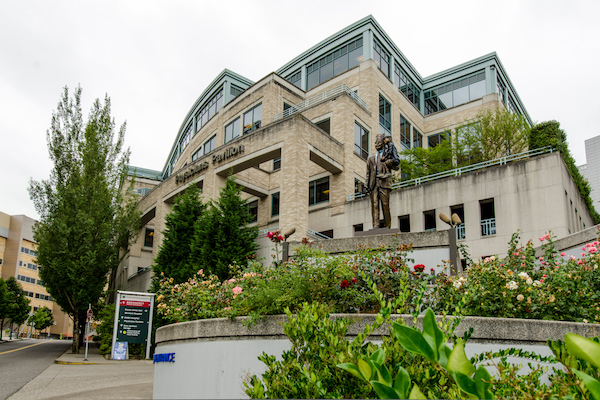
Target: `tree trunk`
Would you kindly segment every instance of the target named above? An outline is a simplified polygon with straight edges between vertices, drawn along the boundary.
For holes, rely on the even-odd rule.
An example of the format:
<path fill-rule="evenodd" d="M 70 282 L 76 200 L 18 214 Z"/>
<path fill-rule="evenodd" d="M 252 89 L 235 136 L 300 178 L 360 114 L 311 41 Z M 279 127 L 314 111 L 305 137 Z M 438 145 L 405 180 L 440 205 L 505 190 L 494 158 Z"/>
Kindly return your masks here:
<path fill-rule="evenodd" d="M 79 322 L 79 315 L 76 311 L 74 314 L 73 312 L 73 338 L 72 349 L 72 353 L 77 354 L 79 354 L 79 343 L 80 339 Z"/>

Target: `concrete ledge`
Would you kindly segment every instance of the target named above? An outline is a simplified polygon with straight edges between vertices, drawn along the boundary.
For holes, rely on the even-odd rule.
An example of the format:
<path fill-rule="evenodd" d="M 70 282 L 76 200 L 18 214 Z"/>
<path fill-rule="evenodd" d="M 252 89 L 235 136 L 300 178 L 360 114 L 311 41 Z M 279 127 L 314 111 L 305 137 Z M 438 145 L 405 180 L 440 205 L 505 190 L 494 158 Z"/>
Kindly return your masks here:
<path fill-rule="evenodd" d="M 563 339 L 565 334 L 571 332 L 586 337 L 600 336 L 600 324 L 591 324 L 571 322 L 524 319 L 477 317 L 466 317 L 458 326 L 455 333 L 460 336 L 472 326 L 474 330 L 470 340 L 481 343 L 544 343 L 548 339 Z M 184 341 L 243 340 L 262 339 L 286 339 L 281 326 L 287 319 L 286 315 L 267 316 L 264 320 L 247 327 L 249 317 L 239 317 L 234 320 L 224 318 L 193 321 L 165 326 L 158 329 L 156 335 L 156 342 L 157 346 Z M 362 332 L 365 325 L 375 323 L 375 314 L 333 314 L 330 318 L 347 318 L 353 321 L 348 331 L 348 336 L 353 337 Z M 374 341 L 389 334 L 386 324 L 375 331 L 371 336 Z M 394 320 L 403 319 L 407 325 L 412 326 L 412 316 L 406 315 L 393 315 Z M 417 322 L 418 328 L 422 329 L 422 315 Z M 441 322 L 441 316 L 436 318 Z"/>

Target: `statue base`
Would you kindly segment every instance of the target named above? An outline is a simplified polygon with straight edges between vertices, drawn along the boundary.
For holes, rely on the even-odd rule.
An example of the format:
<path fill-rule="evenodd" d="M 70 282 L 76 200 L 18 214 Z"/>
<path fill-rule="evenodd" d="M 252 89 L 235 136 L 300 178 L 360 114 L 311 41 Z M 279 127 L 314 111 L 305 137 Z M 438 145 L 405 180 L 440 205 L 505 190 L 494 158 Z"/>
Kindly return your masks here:
<path fill-rule="evenodd" d="M 373 228 L 373 229 L 366 231 L 359 232 L 355 232 L 354 236 L 356 237 L 361 236 L 368 236 L 379 235 L 394 234 L 399 233 L 399 229 L 379 228 Z"/>

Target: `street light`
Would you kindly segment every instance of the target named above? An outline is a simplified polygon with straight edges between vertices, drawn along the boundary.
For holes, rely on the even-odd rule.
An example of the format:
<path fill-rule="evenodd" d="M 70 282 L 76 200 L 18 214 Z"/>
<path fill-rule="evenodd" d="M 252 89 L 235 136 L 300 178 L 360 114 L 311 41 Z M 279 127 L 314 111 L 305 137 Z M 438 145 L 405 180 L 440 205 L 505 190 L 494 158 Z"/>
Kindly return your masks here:
<path fill-rule="evenodd" d="M 287 241 L 288 238 L 295 233 L 296 229 L 295 226 L 287 231 L 283 234 L 284 238 L 284 242 L 282 244 L 283 253 L 282 256 L 282 261 L 288 261 L 289 259 L 289 244 Z"/>
<path fill-rule="evenodd" d="M 450 228 L 448 231 L 449 236 L 449 240 L 450 260 L 453 272 L 455 275 L 459 272 L 463 272 L 457 247 L 456 232 L 456 226 L 460 225 L 462 222 L 459 216 L 455 213 L 452 214 L 451 218 L 444 213 L 440 213 L 439 216 L 441 220 L 450 226 Z"/>

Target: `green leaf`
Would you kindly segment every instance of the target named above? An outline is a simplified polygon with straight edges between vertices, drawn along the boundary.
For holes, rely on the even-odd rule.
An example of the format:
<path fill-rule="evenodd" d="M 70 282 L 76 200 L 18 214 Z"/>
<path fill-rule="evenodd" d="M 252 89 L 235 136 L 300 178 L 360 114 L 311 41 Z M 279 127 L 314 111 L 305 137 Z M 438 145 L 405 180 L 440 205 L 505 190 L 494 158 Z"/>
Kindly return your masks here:
<path fill-rule="evenodd" d="M 439 354 L 439 363 L 443 368 L 447 370 L 447 366 L 448 360 L 452 350 L 451 350 L 449 346 L 445 344 L 443 344 L 440 349 Z"/>
<path fill-rule="evenodd" d="M 359 369 L 355 364 L 349 363 L 341 363 L 343 364 L 338 364 L 337 367 L 350 373 L 360 379 L 364 380 L 368 382 L 368 379 L 365 379 Z"/>
<path fill-rule="evenodd" d="M 420 390 L 417 384 L 415 384 L 412 389 L 408 397 L 410 399 L 427 399 L 427 398 Z"/>
<path fill-rule="evenodd" d="M 600 400 L 600 382 L 589 375 L 583 372 L 573 369 L 572 371 L 582 380 L 586 387 L 592 395 L 596 400 Z"/>
<path fill-rule="evenodd" d="M 371 379 L 372 374 L 372 370 L 368 363 L 365 361 L 359 358 L 358 363 L 358 368 L 364 379 L 368 381 Z"/>
<path fill-rule="evenodd" d="M 401 394 L 396 391 L 395 389 L 377 381 L 370 381 L 371 385 L 377 394 L 380 399 L 399 399 L 403 398 Z"/>
<path fill-rule="evenodd" d="M 398 373 L 395 379 L 393 388 L 400 394 L 400 398 L 408 398 L 408 392 L 410 388 L 410 382 L 411 384 L 410 376 L 407 370 L 400 366 L 398 369 Z"/>
<path fill-rule="evenodd" d="M 478 399 L 493 399 L 494 397 L 492 393 L 489 390 L 491 386 L 491 376 L 487 370 L 484 366 L 480 365 L 475 373 L 473 379 L 475 383 Z"/>
<path fill-rule="evenodd" d="M 436 321 L 435 316 L 431 308 L 427 308 L 423 321 L 423 336 L 432 348 L 434 352 L 434 360 L 437 362 L 441 356 L 440 351 L 443 344 L 445 344 L 445 338 L 443 332 L 439 328 Z"/>
<path fill-rule="evenodd" d="M 564 340 L 569 354 L 573 355 L 588 362 L 596 367 L 600 368 L 600 344 L 578 335 L 571 333 L 567 333 Z"/>
<path fill-rule="evenodd" d="M 372 369 L 376 371 L 377 380 L 391 387 L 393 382 L 392 381 L 391 373 L 390 373 L 388 368 L 384 365 L 377 365 L 375 364 L 371 361 L 369 361 L 369 365 L 370 365 Z"/>
<path fill-rule="evenodd" d="M 402 347 L 409 351 L 422 355 L 431 361 L 436 362 L 434 359 L 434 352 L 433 350 L 423 336 L 422 333 L 415 329 L 393 322 L 392 328 L 395 335 Z"/>
<path fill-rule="evenodd" d="M 466 393 L 477 398 L 478 398 L 477 390 L 475 382 L 468 376 L 458 371 L 451 371 L 450 373 L 453 378 L 461 390 Z"/>
<path fill-rule="evenodd" d="M 466 356 L 464 348 L 464 340 L 459 338 L 448 358 L 447 369 L 450 372 L 459 372 L 469 377 L 475 372 L 475 368 L 471 363 Z"/>
<path fill-rule="evenodd" d="M 383 364 L 385 357 L 385 352 L 384 350 L 380 348 L 371 355 L 368 360 L 371 361 L 372 361 L 376 364 L 379 365 Z"/>

